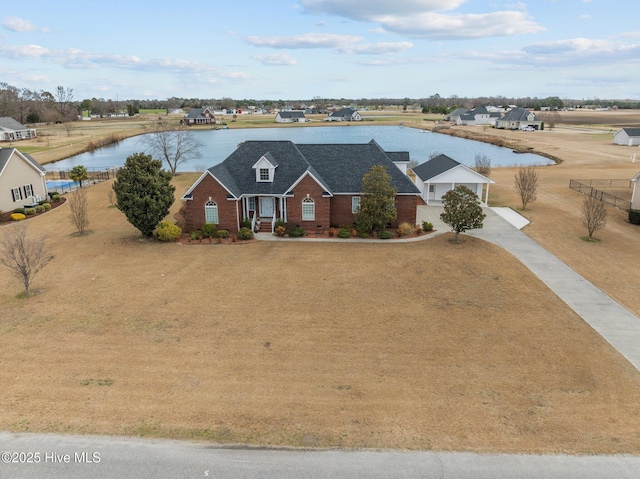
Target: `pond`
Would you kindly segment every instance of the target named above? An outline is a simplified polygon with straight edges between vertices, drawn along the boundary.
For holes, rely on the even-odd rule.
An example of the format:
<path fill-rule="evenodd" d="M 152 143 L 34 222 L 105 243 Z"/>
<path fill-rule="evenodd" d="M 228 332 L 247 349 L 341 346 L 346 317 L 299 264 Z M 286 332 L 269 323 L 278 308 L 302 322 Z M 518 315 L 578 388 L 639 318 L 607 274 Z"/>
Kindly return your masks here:
<path fill-rule="evenodd" d="M 290 140 L 296 143 L 366 143 L 373 139 L 388 151 L 408 151 L 412 160 L 422 163 L 428 160 L 433 153 L 442 153 L 469 167 L 473 167 L 476 155 L 486 155 L 491 161 L 492 167 L 528 165 L 546 165 L 554 163 L 547 158 L 530 153 L 514 154 L 512 150 L 484 143 L 402 126 L 349 126 L 238 129 L 202 130 L 195 130 L 191 133 L 204 144 L 200 158 L 191 160 L 180 165 L 177 171 L 202 171 L 222 161 L 232 153 L 240 143 L 249 140 Z M 46 165 L 47 170 L 69 169 L 77 165 L 82 165 L 89 169 L 100 170 L 123 165 L 127 157 L 134 153 L 146 151 L 139 137 L 132 137 L 113 145 Z"/>

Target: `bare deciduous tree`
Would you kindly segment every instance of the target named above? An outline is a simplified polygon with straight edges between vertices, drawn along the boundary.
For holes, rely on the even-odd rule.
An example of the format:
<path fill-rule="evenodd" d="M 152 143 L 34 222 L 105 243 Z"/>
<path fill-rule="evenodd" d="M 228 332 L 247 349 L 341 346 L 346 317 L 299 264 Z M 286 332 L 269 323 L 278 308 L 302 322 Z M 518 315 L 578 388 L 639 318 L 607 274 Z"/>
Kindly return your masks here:
<path fill-rule="evenodd" d="M 483 175 L 489 175 L 491 171 L 491 159 L 487 155 L 483 154 L 475 154 L 475 168 L 477 172 Z"/>
<path fill-rule="evenodd" d="M 67 120 L 69 115 L 69 107 L 73 99 L 73 89 L 62 87 L 64 86 L 57 86 L 55 92 L 55 100 L 57 104 L 56 107 L 59 113 L 63 120 Z"/>
<path fill-rule="evenodd" d="M 141 136 L 140 142 L 147 147 L 152 156 L 156 155 L 168 164 L 172 176 L 175 174 L 179 165 L 191 159 L 198 158 L 203 144 L 192 135 L 185 126 L 177 129 L 173 129 L 162 122 L 158 122 L 151 133 Z"/>
<path fill-rule="evenodd" d="M 70 207 L 70 218 L 74 226 L 80 235 L 84 234 L 85 230 L 89 224 L 88 209 L 86 194 L 85 189 L 78 189 L 71 194 L 69 199 Z"/>
<path fill-rule="evenodd" d="M 46 236 L 29 238 L 27 225 L 21 224 L 15 224 L 17 225 L 8 226 L 0 242 L 0 262 L 12 271 L 22 282 L 25 288 L 25 295 L 31 295 L 30 287 L 36 274 L 44 268 L 53 258 L 49 253 L 46 244 Z"/>
<path fill-rule="evenodd" d="M 598 199 L 589 196 L 585 198 L 582 208 L 582 221 L 584 226 L 588 231 L 588 238 L 591 239 L 595 231 L 603 228 L 606 224 L 607 211 L 604 202 Z"/>
<path fill-rule="evenodd" d="M 537 195 L 538 175 L 534 168 L 529 166 L 530 167 L 521 167 L 515 177 L 515 186 L 522 203 L 522 210 L 526 209 L 527 204 L 535 200 Z"/>

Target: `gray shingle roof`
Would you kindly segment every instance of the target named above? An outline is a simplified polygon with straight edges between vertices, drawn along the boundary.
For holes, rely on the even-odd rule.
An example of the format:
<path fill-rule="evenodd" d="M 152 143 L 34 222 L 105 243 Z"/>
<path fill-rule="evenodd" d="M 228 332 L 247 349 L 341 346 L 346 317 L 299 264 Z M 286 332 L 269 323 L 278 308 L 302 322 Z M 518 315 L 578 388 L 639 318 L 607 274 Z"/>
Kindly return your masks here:
<path fill-rule="evenodd" d="M 640 136 L 640 128 L 622 128 L 623 131 L 630 137 L 636 137 Z"/>
<path fill-rule="evenodd" d="M 529 110 L 519 107 L 517 107 L 505 113 L 500 119 L 502 121 L 528 121 L 527 118 L 531 112 Z M 534 113 L 534 121 L 539 121 L 537 117 L 536 117 Z"/>
<path fill-rule="evenodd" d="M 14 131 L 27 130 L 28 128 L 24 126 L 12 118 L 8 117 L 0 117 L 0 129 Z"/>
<path fill-rule="evenodd" d="M 354 109 L 350 108 L 343 108 L 339 110 L 332 112 L 329 116 L 333 117 L 348 118 L 352 118 L 353 116 L 356 112 Z"/>
<path fill-rule="evenodd" d="M 287 111 L 285 112 L 279 112 L 280 117 L 283 118 L 291 118 L 293 119 L 306 118 L 303 111 Z"/>
<path fill-rule="evenodd" d="M 366 144 L 295 144 L 290 141 L 246 141 L 220 164 L 211 167 L 208 171 L 215 177 L 237 197 L 244 195 L 285 195 L 302 175 L 308 172 L 314 176 L 328 193 L 356 193 L 361 191 L 362 176 L 374 165 L 385 165 L 399 194 L 419 194 L 419 191 L 412 181 L 397 168 L 390 157 L 374 140 Z M 256 175 L 253 165 L 263 156 L 274 160 L 278 165 L 275 172 L 273 182 L 256 182 Z M 390 156 L 405 157 L 405 152 L 395 152 Z"/>
<path fill-rule="evenodd" d="M 461 164 L 455 160 L 443 154 L 441 154 L 414 168 L 413 171 L 422 181 L 426 181 L 439 175 Z"/>

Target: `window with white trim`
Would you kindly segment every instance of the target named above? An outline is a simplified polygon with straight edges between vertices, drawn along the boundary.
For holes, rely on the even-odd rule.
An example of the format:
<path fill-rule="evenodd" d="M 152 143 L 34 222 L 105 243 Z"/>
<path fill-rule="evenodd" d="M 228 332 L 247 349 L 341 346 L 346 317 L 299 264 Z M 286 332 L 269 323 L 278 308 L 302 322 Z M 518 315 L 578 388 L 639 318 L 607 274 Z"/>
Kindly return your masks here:
<path fill-rule="evenodd" d="M 352 213 L 354 214 L 358 213 L 360 206 L 360 198 L 359 196 L 356 196 L 352 197 Z"/>
<path fill-rule="evenodd" d="M 23 190 L 24 188 L 25 198 L 27 198 L 33 196 L 33 192 L 31 183 L 26 185 L 24 185 Z"/>
<path fill-rule="evenodd" d="M 249 197 L 248 200 L 248 207 L 249 211 L 255 211 L 256 209 L 256 198 L 254 197 Z"/>
<path fill-rule="evenodd" d="M 205 223 L 210 223 L 219 224 L 218 209 L 216 203 L 212 201 L 208 201 L 205 205 Z"/>
<path fill-rule="evenodd" d="M 429 185 L 429 193 L 434 193 L 435 191 L 435 185 Z"/>
<path fill-rule="evenodd" d="M 259 173 L 260 182 L 261 181 L 268 181 L 270 180 L 269 169 L 267 168 L 260 168 Z"/>
<path fill-rule="evenodd" d="M 14 202 L 18 201 L 22 199 L 22 193 L 20 188 L 12 188 L 12 192 L 13 200 Z"/>
<path fill-rule="evenodd" d="M 315 204 L 313 199 L 309 198 L 305 198 L 302 202 L 302 221 L 315 221 Z"/>

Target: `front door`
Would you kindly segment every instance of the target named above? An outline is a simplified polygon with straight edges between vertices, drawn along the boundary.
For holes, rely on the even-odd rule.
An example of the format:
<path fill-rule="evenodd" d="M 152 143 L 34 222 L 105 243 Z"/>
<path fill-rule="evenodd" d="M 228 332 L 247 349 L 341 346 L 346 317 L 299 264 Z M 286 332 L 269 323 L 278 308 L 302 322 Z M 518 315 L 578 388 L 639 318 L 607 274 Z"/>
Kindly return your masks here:
<path fill-rule="evenodd" d="M 260 217 L 268 217 L 272 218 L 274 215 L 275 203 L 273 197 L 260 197 L 259 199 Z"/>

